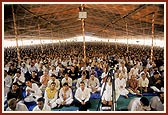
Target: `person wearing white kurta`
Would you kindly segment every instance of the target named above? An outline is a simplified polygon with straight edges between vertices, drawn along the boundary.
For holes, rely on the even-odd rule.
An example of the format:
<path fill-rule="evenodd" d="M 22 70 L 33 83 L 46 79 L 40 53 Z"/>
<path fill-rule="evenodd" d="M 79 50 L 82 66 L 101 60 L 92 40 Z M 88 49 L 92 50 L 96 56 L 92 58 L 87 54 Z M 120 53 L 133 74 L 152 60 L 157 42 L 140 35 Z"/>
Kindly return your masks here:
<path fill-rule="evenodd" d="M 56 77 L 57 72 L 56 74 L 56 71 L 55 67 L 56 66 L 52 65 L 50 70 L 49 71 L 49 76 L 52 76 L 53 73 Z"/>
<path fill-rule="evenodd" d="M 59 77 L 59 73 L 61 70 L 61 65 L 63 64 L 59 63 L 58 64 L 56 68 L 56 76 Z"/>
<path fill-rule="evenodd" d="M 151 107 L 153 110 L 154 111 L 164 111 L 164 104 L 161 102 L 159 97 L 157 96 L 153 96 L 155 97 L 152 97 L 150 101 L 151 105 Z"/>
<path fill-rule="evenodd" d="M 6 111 L 29 111 L 25 104 L 21 103 L 17 103 L 17 102 L 15 98 L 13 98 L 9 100 L 8 103 L 8 109 L 7 107 Z"/>
<path fill-rule="evenodd" d="M 121 67 L 119 67 L 120 72 L 123 74 L 124 79 L 128 80 L 126 79 L 128 79 L 127 68 L 125 66 L 124 62 L 121 62 Z"/>
<path fill-rule="evenodd" d="M 4 81 L 4 96 L 8 95 L 7 94 L 10 90 L 10 88 L 12 84 L 12 77 L 7 74 L 7 71 L 4 71 L 4 78 L 5 76 Z"/>
<path fill-rule="evenodd" d="M 101 90 L 100 84 L 98 78 L 96 78 L 94 74 L 95 73 L 91 74 L 90 79 L 88 81 L 88 87 L 92 93 L 94 93 Z"/>
<path fill-rule="evenodd" d="M 46 105 L 47 104 L 52 108 L 56 107 L 57 105 L 56 101 L 58 97 L 58 90 L 56 88 L 56 83 L 54 82 L 52 82 L 51 85 L 46 88 L 44 96 L 45 100 Z"/>
<path fill-rule="evenodd" d="M 30 62 L 30 65 L 28 69 L 30 74 L 34 71 L 37 71 L 37 69 L 33 62 Z"/>
<path fill-rule="evenodd" d="M 14 77 L 13 83 L 17 82 L 19 86 L 23 85 L 24 82 L 25 84 L 25 78 L 23 73 L 19 71 L 16 71 L 18 72 L 14 75 L 13 79 Z"/>
<path fill-rule="evenodd" d="M 126 89 L 126 81 L 123 77 L 121 73 L 119 74 L 119 78 L 116 79 L 115 82 L 116 89 L 118 89 L 120 94 L 121 95 L 126 96 L 124 97 L 128 98 L 127 94 L 130 92 Z"/>
<path fill-rule="evenodd" d="M 85 83 L 85 87 L 89 86 L 88 85 L 88 79 L 86 79 L 86 74 L 84 74 L 81 76 L 82 77 L 77 79 L 76 88 L 79 88 L 80 86 L 80 82 L 84 81 L 83 82 Z"/>
<path fill-rule="evenodd" d="M 26 102 L 38 101 L 36 100 L 42 96 L 42 92 L 36 83 L 32 83 L 30 80 L 26 80 L 26 86 L 27 86 L 25 90 L 26 90 L 26 98 L 23 100 Z"/>
<path fill-rule="evenodd" d="M 25 73 L 29 72 L 27 67 L 26 67 L 25 63 L 22 63 L 21 66 L 21 72 L 22 70 L 23 74 L 27 74 Z"/>
<path fill-rule="evenodd" d="M 148 92 L 148 89 L 149 81 L 145 74 L 143 73 L 142 73 L 140 78 L 138 80 L 139 87 L 141 91 L 141 93 L 144 92 Z"/>
<path fill-rule="evenodd" d="M 112 91 L 112 84 L 111 77 L 108 77 L 107 80 L 106 87 L 104 82 L 102 85 L 100 95 L 103 95 L 105 91 L 110 91 L 108 92 Z M 116 102 L 119 98 L 120 94 L 119 90 L 115 87 L 115 94 Z M 104 87 L 105 87 L 105 88 L 104 89 Z M 104 91 L 103 92 L 103 90 L 104 90 Z"/>
<path fill-rule="evenodd" d="M 112 89 L 110 92 L 108 89 L 104 91 L 102 98 L 102 100 L 108 101 L 112 101 Z"/>
<path fill-rule="evenodd" d="M 52 74 L 49 81 L 48 80 L 47 86 L 49 87 L 53 81 L 54 83 L 55 81 L 56 85 L 57 92 L 60 88 L 60 82 L 57 78 L 56 80 L 56 76 L 53 74 Z"/>
<path fill-rule="evenodd" d="M 64 105 L 68 105 L 72 104 L 73 100 L 72 90 L 71 89 L 68 85 L 68 83 L 64 83 L 62 88 L 60 89 L 59 94 L 59 99 L 55 100 L 57 101 L 55 102 L 61 106 Z"/>
<path fill-rule="evenodd" d="M 41 91 L 45 91 L 46 88 L 48 84 L 48 82 L 50 78 L 49 73 L 48 75 L 48 70 L 44 70 L 46 71 L 43 71 L 43 75 L 40 77 L 40 81 L 41 85 L 40 87 Z"/>
<path fill-rule="evenodd" d="M 101 99 L 102 105 L 103 106 L 112 106 L 112 90 L 105 90 L 103 94 Z"/>
<path fill-rule="evenodd" d="M 63 76 L 65 77 L 61 80 L 62 87 L 64 83 L 67 82 L 68 84 L 68 86 L 72 87 L 72 78 L 69 77 L 67 73 Z"/>
<path fill-rule="evenodd" d="M 149 81 L 147 77 L 146 77 L 143 73 L 139 79 L 138 78 L 139 86 L 144 87 L 148 87 L 149 83 Z M 143 75 L 144 75 L 144 76 L 143 77 Z"/>
<path fill-rule="evenodd" d="M 155 111 L 164 111 L 164 93 L 162 92 L 157 93 L 160 95 L 156 96 L 155 96 L 150 99 L 150 105 L 152 110 Z"/>
<path fill-rule="evenodd" d="M 136 75 L 137 77 L 136 78 L 140 77 L 139 76 L 139 72 L 138 74 L 139 70 L 139 68 L 138 70 L 136 63 L 133 68 L 132 67 L 129 73 L 129 79 L 130 79 L 132 75 Z"/>
<path fill-rule="evenodd" d="M 45 99 L 42 97 L 37 100 L 37 104 L 33 109 L 33 111 L 51 111 L 51 107 L 49 106 L 47 106 L 49 105 L 45 103 Z"/>
<path fill-rule="evenodd" d="M 128 111 L 150 111 L 151 109 L 149 105 L 149 100 L 145 97 L 141 97 L 143 98 L 134 98 L 129 102 L 128 107 Z"/>
<path fill-rule="evenodd" d="M 140 78 L 142 74 L 146 74 L 144 75 L 148 78 L 150 78 L 150 75 L 147 68 L 145 67 L 142 72 L 140 72 L 139 76 Z"/>

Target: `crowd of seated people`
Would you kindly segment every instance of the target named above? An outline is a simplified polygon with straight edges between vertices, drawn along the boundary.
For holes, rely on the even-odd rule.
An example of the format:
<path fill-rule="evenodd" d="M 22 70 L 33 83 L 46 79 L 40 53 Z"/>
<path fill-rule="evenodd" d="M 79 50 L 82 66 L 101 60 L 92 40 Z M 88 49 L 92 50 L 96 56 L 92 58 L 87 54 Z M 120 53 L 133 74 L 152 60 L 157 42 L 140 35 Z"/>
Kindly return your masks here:
<path fill-rule="evenodd" d="M 126 98 L 129 98 L 129 93 L 134 95 L 141 96 L 145 93 L 155 93 L 160 92 L 164 87 L 164 49 L 159 47 L 155 48 L 154 51 L 153 57 L 151 60 L 150 53 L 150 47 L 146 46 L 141 46 L 133 45 L 129 46 L 129 50 L 130 51 L 126 52 L 127 47 L 123 44 L 118 44 L 117 49 L 114 44 L 90 43 L 86 43 L 86 60 L 83 59 L 83 43 L 71 43 L 59 45 L 57 44 L 50 45 L 52 44 L 43 45 L 43 50 L 40 45 L 30 46 L 24 46 L 20 47 L 20 55 L 21 61 L 18 61 L 17 56 L 17 51 L 15 47 L 4 48 L 4 93 L 5 101 L 9 103 L 21 103 L 22 106 L 27 102 L 33 101 L 37 103 L 37 106 L 40 106 L 39 103 L 48 108 L 45 110 L 50 110 L 54 108 L 59 108 L 63 106 L 67 106 L 76 105 L 82 111 L 88 110 L 90 106 L 90 100 L 91 94 L 98 92 L 102 97 L 102 104 L 105 105 L 111 106 L 111 98 L 106 97 L 107 93 L 111 93 L 110 88 L 104 86 L 105 84 L 108 85 L 109 57 L 113 56 L 117 63 L 114 68 L 115 70 L 114 77 L 115 75 L 115 88 L 117 92 L 117 100 L 121 94 Z M 35 107 L 37 108 L 32 110 L 43 110 L 39 108 L 41 107 Z M 8 109 L 4 110 L 14 110 L 7 105 Z M 25 92 L 24 96 L 21 95 Z M 26 110 L 24 105 L 24 110 Z"/>

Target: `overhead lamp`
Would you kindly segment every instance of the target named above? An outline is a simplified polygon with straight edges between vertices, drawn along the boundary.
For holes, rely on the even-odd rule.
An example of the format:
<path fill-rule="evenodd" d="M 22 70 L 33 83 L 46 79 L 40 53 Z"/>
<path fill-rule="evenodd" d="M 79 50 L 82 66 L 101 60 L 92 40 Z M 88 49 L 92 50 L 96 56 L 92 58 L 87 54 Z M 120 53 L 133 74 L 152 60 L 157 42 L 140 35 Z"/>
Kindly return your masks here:
<path fill-rule="evenodd" d="M 86 19 L 87 17 L 87 12 L 79 12 L 79 19 Z"/>

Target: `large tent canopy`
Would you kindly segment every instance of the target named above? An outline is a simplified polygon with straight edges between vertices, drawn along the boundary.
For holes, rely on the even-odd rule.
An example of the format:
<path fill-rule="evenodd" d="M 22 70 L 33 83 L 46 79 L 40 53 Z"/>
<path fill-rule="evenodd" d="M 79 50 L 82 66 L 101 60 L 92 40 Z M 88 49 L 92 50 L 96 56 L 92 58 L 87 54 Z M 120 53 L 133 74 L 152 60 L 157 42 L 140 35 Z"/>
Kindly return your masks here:
<path fill-rule="evenodd" d="M 91 36 L 108 39 L 112 39 L 113 38 L 118 39 L 128 37 L 135 39 L 139 38 L 144 40 L 144 37 L 151 39 L 152 31 L 152 19 L 154 19 L 154 37 L 157 39 L 164 40 L 164 7 L 165 7 L 163 3 L 132 3 L 115 3 L 111 2 L 109 3 L 85 3 L 83 7 L 84 7 L 83 11 L 87 13 L 87 17 L 85 20 L 85 36 Z M 4 39 L 7 40 L 15 39 L 14 23 L 12 11 L 12 5 L 14 10 L 16 22 L 17 33 L 19 38 L 23 40 L 32 39 L 49 39 L 60 40 L 69 38 L 73 38 L 78 36 L 82 36 L 82 30 L 81 19 L 78 17 L 81 10 L 81 3 L 60 3 L 54 2 L 56 3 L 40 3 L 18 4 L 14 4 L 4 3 Z"/>

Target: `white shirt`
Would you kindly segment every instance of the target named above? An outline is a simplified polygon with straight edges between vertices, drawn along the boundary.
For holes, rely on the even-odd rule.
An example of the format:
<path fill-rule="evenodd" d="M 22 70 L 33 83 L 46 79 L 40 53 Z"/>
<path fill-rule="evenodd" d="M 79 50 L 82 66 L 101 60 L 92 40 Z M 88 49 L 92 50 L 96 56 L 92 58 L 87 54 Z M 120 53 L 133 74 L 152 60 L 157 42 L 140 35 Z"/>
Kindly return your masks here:
<path fill-rule="evenodd" d="M 119 67 L 119 69 L 122 73 L 123 68 L 127 74 L 127 69 L 124 65 L 124 69 L 123 67 Z"/>
<path fill-rule="evenodd" d="M 150 76 L 149 72 L 146 73 L 143 71 L 139 74 L 140 78 L 143 73 L 147 74 L 146 77 L 150 77 Z"/>
<path fill-rule="evenodd" d="M 60 88 L 60 81 L 58 79 L 54 79 L 56 80 L 54 81 L 51 79 L 50 79 L 47 84 L 47 86 L 50 86 L 52 82 L 54 82 L 56 83 L 56 86 L 57 92 Z"/>
<path fill-rule="evenodd" d="M 150 69 L 151 67 L 152 69 L 153 64 L 149 64 L 149 62 L 146 66 L 146 68 Z"/>
<path fill-rule="evenodd" d="M 106 86 L 106 88 L 105 86 L 105 83 L 103 83 L 101 88 L 100 95 L 102 95 L 103 91 L 104 90 L 104 91 L 107 90 L 112 90 L 112 83 L 110 86 L 107 81 Z M 105 87 L 105 88 L 105 89 L 103 88 Z"/>
<path fill-rule="evenodd" d="M 138 75 L 138 70 L 139 72 L 138 68 L 133 68 L 135 67 L 131 68 L 129 75 L 130 79 L 131 77 L 131 75 Z"/>
<path fill-rule="evenodd" d="M 141 76 L 138 80 L 139 87 L 142 87 L 140 86 L 144 87 L 148 87 L 149 83 L 148 77 L 147 79 L 146 77 L 144 81 Z"/>
<path fill-rule="evenodd" d="M 108 101 L 112 101 L 112 90 L 105 90 L 102 97 L 102 100 Z"/>
<path fill-rule="evenodd" d="M 15 75 L 17 74 L 15 74 L 13 83 L 17 82 L 19 84 L 17 85 L 22 85 L 22 83 L 24 83 L 25 82 L 25 78 L 23 74 L 22 73 L 21 71 L 21 76 L 19 78 Z M 18 79 L 22 82 L 21 84 L 20 82 L 16 80 Z"/>
<path fill-rule="evenodd" d="M 51 111 L 51 107 L 46 104 L 44 104 L 44 106 L 42 110 L 38 107 L 38 105 L 33 108 L 33 111 Z"/>
<path fill-rule="evenodd" d="M 155 109 L 157 111 L 164 111 L 164 104 L 161 103 L 163 102 L 161 102 L 159 97 L 157 96 L 155 96 L 151 98 L 150 101 L 151 108 Z"/>
<path fill-rule="evenodd" d="M 66 92 L 65 94 L 63 88 L 61 88 L 59 94 L 59 96 L 62 102 L 64 101 L 63 98 L 66 93 L 66 98 L 65 102 L 67 102 L 72 99 L 73 99 L 72 91 L 70 87 Z"/>
<path fill-rule="evenodd" d="M 83 99 L 84 101 L 85 102 L 89 101 L 90 97 L 90 91 L 86 86 L 83 91 L 82 91 L 80 87 L 76 90 L 75 94 L 75 98 L 79 101 L 82 102 Z"/>
<path fill-rule="evenodd" d="M 67 81 L 64 77 L 61 82 L 62 83 L 62 87 L 63 85 L 66 81 L 71 88 L 72 84 L 72 78 L 68 77 L 68 79 Z"/>
<path fill-rule="evenodd" d="M 94 77 L 94 80 L 90 79 L 88 81 L 88 87 L 91 88 L 99 88 L 100 84 L 98 78 Z"/>
<path fill-rule="evenodd" d="M 39 66 L 39 63 L 35 63 L 34 67 L 35 66 L 38 70 Z"/>
<path fill-rule="evenodd" d="M 149 105 L 148 107 L 143 107 L 141 104 L 140 99 L 142 98 L 133 98 L 128 105 L 128 111 L 144 111 L 144 108 L 148 110 L 150 110 L 150 109 Z"/>
<path fill-rule="evenodd" d="M 77 81 L 76 87 L 79 88 L 80 86 L 80 82 L 83 81 L 85 83 L 85 87 L 89 86 L 88 85 L 88 79 L 83 80 L 81 79 L 83 78 L 78 78 Z"/>
<path fill-rule="evenodd" d="M 125 89 L 126 85 L 126 81 L 123 77 L 122 79 L 117 78 L 115 81 L 115 84 L 116 88 L 120 90 L 121 89 Z M 121 88 L 122 85 L 123 88 Z"/>
<path fill-rule="evenodd" d="M 28 72 L 28 69 L 25 65 L 25 67 L 21 67 L 21 70 L 24 74 Z"/>
<path fill-rule="evenodd" d="M 12 80 L 11 76 L 8 75 L 4 78 L 5 86 L 6 87 L 10 88 L 12 84 Z"/>
<path fill-rule="evenodd" d="M 133 98 L 128 105 L 128 111 L 142 111 L 142 106 L 140 102 L 140 98 Z"/>
<path fill-rule="evenodd" d="M 58 65 L 56 68 L 56 76 L 58 76 L 58 74 L 61 69 Z"/>
<path fill-rule="evenodd" d="M 57 75 L 57 74 L 56 70 L 49 70 L 49 76 L 53 75 L 51 74 Z"/>
<path fill-rule="evenodd" d="M 29 70 L 30 75 L 33 71 L 37 71 L 37 68 L 35 66 L 31 66 L 28 68 Z"/>
<path fill-rule="evenodd" d="M 14 111 L 25 111 L 29 111 L 26 106 L 26 105 L 22 103 L 18 103 L 17 102 L 16 107 Z M 6 110 L 7 111 L 13 111 L 12 109 L 8 107 Z"/>
<path fill-rule="evenodd" d="M 31 93 L 32 95 L 37 96 L 41 96 L 42 92 L 36 83 L 32 83 L 32 87 L 27 86 L 26 89 L 26 94 L 27 96 L 27 91 L 28 89 L 34 91 L 34 93 Z"/>
<path fill-rule="evenodd" d="M 9 65 L 7 63 L 4 68 L 4 71 L 5 69 L 8 73 L 9 69 Z"/>
<path fill-rule="evenodd" d="M 104 93 L 106 91 L 108 91 L 108 94 L 111 90 L 112 91 L 112 83 L 110 86 L 107 82 L 106 84 L 106 88 L 105 85 L 105 83 L 103 83 L 101 89 L 100 95 L 102 95 L 102 92 L 104 95 L 103 91 L 104 89 Z M 120 95 L 119 89 L 116 89 L 116 85 L 115 87 L 115 95 L 116 101 L 117 101 Z M 105 87 L 105 89 L 103 88 Z M 111 92 L 111 93 L 112 93 L 113 92 Z"/>

